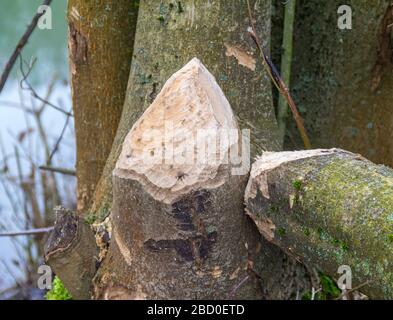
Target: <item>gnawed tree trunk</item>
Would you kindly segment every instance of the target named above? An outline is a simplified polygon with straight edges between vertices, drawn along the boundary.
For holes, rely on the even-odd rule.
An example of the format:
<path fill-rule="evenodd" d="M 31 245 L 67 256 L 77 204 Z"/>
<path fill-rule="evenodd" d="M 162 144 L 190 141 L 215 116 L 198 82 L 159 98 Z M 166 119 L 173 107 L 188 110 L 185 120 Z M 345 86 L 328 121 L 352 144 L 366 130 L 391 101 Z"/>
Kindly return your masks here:
<path fill-rule="evenodd" d="M 252 258 L 258 249 L 258 232 L 243 215 L 243 196 L 248 170 L 235 174 L 236 166 L 230 163 L 228 158 L 236 156 L 241 148 L 241 138 L 237 123 L 227 100 L 213 77 L 197 59 L 193 60 L 170 78 L 155 101 L 137 122 L 126 138 L 113 176 L 114 198 L 112 217 L 112 240 L 110 250 L 110 277 L 105 277 L 96 293 L 98 297 L 109 297 L 121 287 L 130 298 L 157 299 L 222 299 L 233 295 L 239 298 L 257 299 L 262 297 L 262 292 L 252 268 Z M 246 278 L 244 285 L 239 285 Z"/>
<path fill-rule="evenodd" d="M 283 298 L 295 297 L 296 291 L 309 290 L 309 285 L 304 268 L 290 259 L 279 249 L 262 240 L 256 228 L 243 213 L 244 190 L 248 175 L 248 139 L 241 136 L 237 122 L 227 100 L 213 77 L 197 58 L 193 60 L 171 77 L 153 103 L 131 129 L 124 142 L 113 176 L 114 203 L 111 215 L 112 229 L 110 248 L 97 273 L 94 282 L 96 299 L 168 299 Z"/>
<path fill-rule="evenodd" d="M 69 48 L 73 107 L 75 119 L 77 158 L 78 209 L 82 214 L 86 212 L 112 146 L 122 111 L 131 62 L 138 6 L 138 1 L 134 0 L 68 0 Z"/>
<path fill-rule="evenodd" d="M 95 195 L 95 201 L 92 212 L 101 219 L 109 215 L 112 199 L 112 172 L 118 159 L 124 139 L 134 123 L 152 102 L 168 78 L 194 57 L 198 57 L 215 76 L 234 110 L 240 127 L 251 129 L 251 144 L 252 156 L 264 150 L 281 150 L 278 138 L 277 126 L 272 105 L 270 80 L 264 70 L 254 45 L 247 31 L 249 24 L 246 1 L 231 0 L 205 1 L 184 0 L 175 2 L 167 0 L 160 1 L 146 0 L 140 3 L 137 31 L 135 38 L 135 47 L 124 110 L 113 147 Z M 270 31 L 270 1 L 251 1 L 258 31 L 265 47 L 269 47 Z"/>
<path fill-rule="evenodd" d="M 295 23 L 292 79 L 294 98 L 303 116 L 314 148 L 324 148 L 339 147 L 362 155 L 374 162 L 393 166 L 393 140 L 390 135 L 393 130 L 392 98 L 393 94 L 393 76 L 392 67 L 393 55 L 392 38 L 393 8 L 389 0 L 373 1 L 361 0 L 337 1 L 299 0 L 297 4 L 297 13 Z M 338 29 L 338 18 L 343 15 L 337 13 L 337 9 L 344 4 L 352 8 L 352 30 L 342 30 Z M 287 147 L 294 149 L 292 141 L 296 140 L 295 146 L 302 146 L 296 127 L 288 120 L 292 139 L 287 139 Z"/>
<path fill-rule="evenodd" d="M 347 265 L 352 268 L 353 278 L 353 287 L 369 282 L 360 290 L 371 298 L 393 299 L 393 170 L 383 166 L 378 166 L 359 156 L 342 150 L 334 149 L 292 152 L 266 153 L 254 163 L 245 196 L 248 215 L 253 219 L 264 237 L 307 265 L 311 265 L 337 279 L 340 265 Z"/>

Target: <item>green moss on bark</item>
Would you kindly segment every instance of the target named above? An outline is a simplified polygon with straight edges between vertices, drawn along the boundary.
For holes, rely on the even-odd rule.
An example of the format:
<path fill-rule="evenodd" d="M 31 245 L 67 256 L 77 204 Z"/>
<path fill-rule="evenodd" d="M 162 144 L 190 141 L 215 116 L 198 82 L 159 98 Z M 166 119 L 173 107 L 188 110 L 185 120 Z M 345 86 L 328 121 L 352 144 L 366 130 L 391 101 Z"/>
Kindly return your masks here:
<path fill-rule="evenodd" d="M 265 199 L 260 192 L 254 199 L 249 201 L 248 208 L 255 216 L 255 220 L 269 218 L 278 232 L 272 241 L 310 266 L 315 266 L 331 276 L 336 276 L 339 265 L 349 265 L 353 272 L 353 280 L 356 285 L 370 282 L 363 290 L 372 297 L 389 299 L 393 297 L 393 244 L 389 237 L 393 231 L 393 170 L 383 166 L 379 166 L 350 153 L 338 152 L 331 155 L 321 156 L 290 162 L 268 173 L 268 185 L 271 192 L 270 199 Z M 294 189 L 293 181 L 300 178 L 302 182 L 301 190 Z M 280 230 L 286 230 L 285 236 L 281 235 Z M 265 210 L 274 206 L 277 210 Z"/>

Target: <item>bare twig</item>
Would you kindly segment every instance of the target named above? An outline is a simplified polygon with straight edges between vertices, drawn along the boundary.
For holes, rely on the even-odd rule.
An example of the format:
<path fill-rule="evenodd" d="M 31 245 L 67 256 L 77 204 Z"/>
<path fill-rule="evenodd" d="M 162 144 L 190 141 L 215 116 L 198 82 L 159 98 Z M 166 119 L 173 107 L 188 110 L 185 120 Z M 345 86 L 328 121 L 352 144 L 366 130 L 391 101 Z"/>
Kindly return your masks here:
<path fill-rule="evenodd" d="M 247 0 L 247 4 L 249 13 L 249 17 L 251 26 L 248 30 L 252 39 L 255 43 L 262 57 L 264 66 L 268 73 L 272 81 L 279 91 L 286 99 L 291 110 L 295 121 L 306 149 L 311 149 L 311 144 L 304 126 L 303 120 L 300 115 L 298 111 L 295 103 L 290 93 L 288 88 L 282 79 L 278 71 L 268 55 L 263 48 L 260 40 L 257 34 L 255 25 L 249 0 Z"/>
<path fill-rule="evenodd" d="M 24 69 L 23 64 L 23 59 L 21 54 L 19 55 L 20 59 L 20 69 L 22 76 L 22 78 L 20 82 L 20 87 L 24 90 L 29 90 L 32 96 L 45 104 L 62 113 L 69 117 L 73 116 L 71 112 L 68 112 L 39 96 L 32 86 L 31 85 L 28 80 L 28 77 L 34 66 L 36 59 L 32 60 L 30 64 L 29 63 L 27 73 Z M 24 82 L 27 86 L 23 86 Z"/>
<path fill-rule="evenodd" d="M 65 123 L 63 127 L 60 135 L 56 142 L 54 147 L 50 155 L 48 161 L 47 159 L 47 164 L 50 164 L 52 161 L 53 157 L 58 150 L 60 143 L 61 142 L 63 138 L 69 122 L 71 113 L 71 109 L 66 118 L 66 119 Z"/>
<path fill-rule="evenodd" d="M 317 293 L 322 291 L 322 288 L 320 288 L 317 290 L 316 291 L 314 287 L 312 287 L 312 289 L 311 300 L 315 300 L 316 295 Z"/>
<path fill-rule="evenodd" d="M 344 292 L 337 298 L 334 300 L 341 300 L 343 297 L 348 295 L 348 294 L 358 290 L 367 285 L 371 282 L 370 281 L 366 281 L 366 282 L 361 284 L 356 287 L 351 289 Z"/>
<path fill-rule="evenodd" d="M 288 88 L 290 87 L 291 72 L 292 62 L 293 40 L 293 34 L 295 15 L 296 4 L 296 0 L 290 0 L 285 5 L 285 12 L 283 34 L 283 39 L 282 46 L 283 52 L 281 58 L 281 67 L 280 71 L 283 82 L 287 84 Z M 286 129 L 286 124 L 288 113 L 288 105 L 286 100 L 284 96 L 280 95 L 278 99 L 277 110 L 277 121 L 278 123 L 281 141 L 284 142 L 285 135 Z"/>
<path fill-rule="evenodd" d="M 40 18 L 44 13 L 44 12 L 40 13 L 37 13 L 33 18 L 25 33 L 19 41 L 7 63 L 3 72 L 0 79 L 0 94 L 6 82 L 15 62 L 21 51 L 28 41 L 36 26 Z M 42 5 L 50 5 L 50 4 L 52 0 L 44 0 Z"/>
<path fill-rule="evenodd" d="M 46 166 L 40 166 L 39 169 L 44 171 L 48 171 L 58 173 L 60 173 L 64 175 L 76 176 L 76 171 L 74 170 L 62 168 Z"/>
<path fill-rule="evenodd" d="M 243 284 L 247 282 L 248 281 L 250 276 L 248 274 L 246 277 L 241 280 L 238 284 L 234 286 L 232 290 L 230 292 L 228 296 L 228 298 L 232 299 L 234 298 L 235 294 L 240 287 L 244 285 Z"/>
<path fill-rule="evenodd" d="M 48 227 L 46 228 L 42 228 L 27 230 L 14 232 L 10 232 L 0 233 L 0 237 L 11 237 L 28 235 L 32 235 L 48 233 L 53 230 L 54 227 Z"/>

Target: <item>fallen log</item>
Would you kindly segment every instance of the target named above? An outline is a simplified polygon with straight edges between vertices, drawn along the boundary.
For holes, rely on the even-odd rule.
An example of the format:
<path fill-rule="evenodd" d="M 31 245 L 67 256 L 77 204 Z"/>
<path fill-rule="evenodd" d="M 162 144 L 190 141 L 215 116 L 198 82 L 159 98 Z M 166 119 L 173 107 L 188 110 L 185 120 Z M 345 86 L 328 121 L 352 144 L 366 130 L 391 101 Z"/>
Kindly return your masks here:
<path fill-rule="evenodd" d="M 339 266 L 346 265 L 352 269 L 352 288 L 366 283 L 360 290 L 371 298 L 378 299 L 393 299 L 393 169 L 376 165 L 360 156 L 339 149 L 292 152 L 265 153 L 253 164 L 250 177 L 245 194 L 246 212 L 253 219 L 262 235 L 269 241 L 275 244 L 304 264 L 315 267 L 337 280 Z"/>

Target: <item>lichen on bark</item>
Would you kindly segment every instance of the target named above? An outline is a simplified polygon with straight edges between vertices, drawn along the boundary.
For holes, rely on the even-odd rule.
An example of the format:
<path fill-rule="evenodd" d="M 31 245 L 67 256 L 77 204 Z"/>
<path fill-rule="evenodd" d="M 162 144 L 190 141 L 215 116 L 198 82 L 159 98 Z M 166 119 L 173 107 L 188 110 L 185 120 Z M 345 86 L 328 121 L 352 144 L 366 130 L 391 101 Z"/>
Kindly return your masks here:
<path fill-rule="evenodd" d="M 393 166 L 393 141 L 390 137 L 393 127 L 393 114 L 391 110 L 391 102 L 393 83 L 392 63 L 385 64 L 381 80 L 377 89 L 373 88 L 375 77 L 374 68 L 379 58 L 381 30 L 385 14 L 390 10 L 391 1 L 385 0 L 371 2 L 366 0 L 352 0 L 344 3 L 352 8 L 352 29 L 340 30 L 336 22 L 340 16 L 337 11 L 342 2 L 337 0 L 333 1 L 311 1 L 299 0 L 297 8 L 294 33 L 293 70 L 291 81 L 294 99 L 300 110 L 311 138 L 313 147 L 329 148 L 337 147 L 361 154 L 374 162 Z M 301 144 L 296 127 L 289 118 L 289 130 L 285 145 L 286 149 L 297 149 Z M 278 38 L 279 29 L 276 29 L 274 36 Z M 274 18 L 279 21 L 280 17 Z"/>

